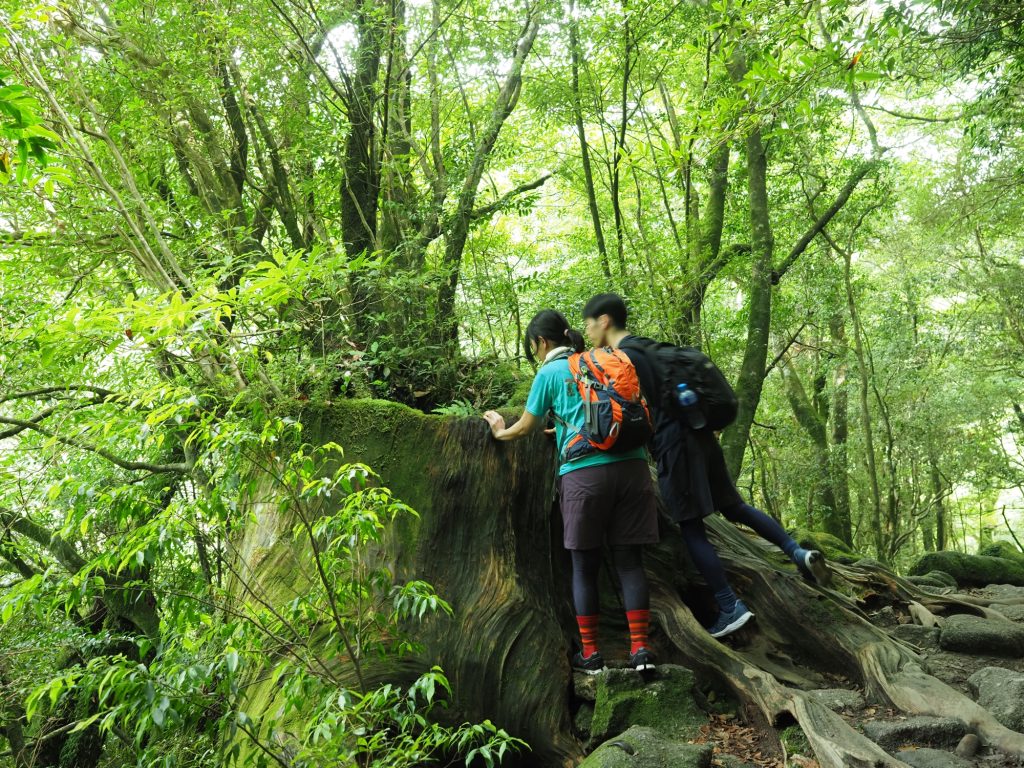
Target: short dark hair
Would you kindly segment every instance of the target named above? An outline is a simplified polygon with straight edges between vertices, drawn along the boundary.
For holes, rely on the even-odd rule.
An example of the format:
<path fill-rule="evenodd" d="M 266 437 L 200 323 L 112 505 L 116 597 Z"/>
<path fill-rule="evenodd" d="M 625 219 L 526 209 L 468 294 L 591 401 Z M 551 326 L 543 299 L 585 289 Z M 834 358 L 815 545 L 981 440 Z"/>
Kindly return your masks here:
<path fill-rule="evenodd" d="M 624 300 L 616 293 L 604 293 L 593 296 L 587 303 L 583 311 L 583 319 L 597 318 L 603 315 L 608 315 L 615 326 L 623 331 L 626 327 L 628 313 Z"/>

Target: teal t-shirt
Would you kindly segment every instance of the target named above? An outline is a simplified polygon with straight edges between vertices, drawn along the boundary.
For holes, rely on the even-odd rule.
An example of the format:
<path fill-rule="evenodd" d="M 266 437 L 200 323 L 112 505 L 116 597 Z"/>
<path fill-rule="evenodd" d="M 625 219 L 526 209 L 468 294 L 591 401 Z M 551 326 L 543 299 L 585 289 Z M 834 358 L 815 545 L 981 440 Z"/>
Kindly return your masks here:
<path fill-rule="evenodd" d="M 525 409 L 537 418 L 545 419 L 552 410 L 562 422 L 581 429 L 585 422 L 582 401 L 569 369 L 568 361 L 563 358 L 550 361 L 541 366 L 531 386 Z M 559 476 L 578 469 L 625 460 L 646 459 L 646 450 L 641 447 L 627 452 L 617 453 L 598 451 L 560 465 Z M 556 420 L 555 430 L 558 453 L 562 456 L 566 443 L 576 433 Z"/>

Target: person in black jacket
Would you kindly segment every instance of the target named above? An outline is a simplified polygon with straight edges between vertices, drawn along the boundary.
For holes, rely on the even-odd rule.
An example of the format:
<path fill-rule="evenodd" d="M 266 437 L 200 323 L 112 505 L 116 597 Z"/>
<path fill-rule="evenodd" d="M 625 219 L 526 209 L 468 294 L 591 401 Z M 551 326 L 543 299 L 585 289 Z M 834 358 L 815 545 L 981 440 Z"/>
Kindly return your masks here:
<path fill-rule="evenodd" d="M 703 519 L 717 509 L 731 522 L 747 525 L 764 538 L 777 546 L 791 558 L 806 579 L 825 584 L 830 575 L 822 553 L 801 548 L 773 518 L 746 503 L 740 495 L 726 467 L 723 452 L 715 434 L 709 428 L 695 429 L 662 407 L 661 384 L 656 375 L 655 368 L 642 349 L 647 340 L 632 336 L 626 329 L 627 311 L 623 298 L 615 294 L 607 293 L 593 296 L 584 308 L 585 333 L 593 345 L 617 348 L 625 352 L 633 363 L 655 422 L 651 451 L 657 463 L 659 487 L 669 513 L 677 523 L 691 558 L 713 592 L 720 609 L 718 619 L 708 630 L 713 637 L 722 637 L 737 630 L 753 618 L 753 614 L 735 594 L 729 584 L 721 561 L 707 537 Z"/>

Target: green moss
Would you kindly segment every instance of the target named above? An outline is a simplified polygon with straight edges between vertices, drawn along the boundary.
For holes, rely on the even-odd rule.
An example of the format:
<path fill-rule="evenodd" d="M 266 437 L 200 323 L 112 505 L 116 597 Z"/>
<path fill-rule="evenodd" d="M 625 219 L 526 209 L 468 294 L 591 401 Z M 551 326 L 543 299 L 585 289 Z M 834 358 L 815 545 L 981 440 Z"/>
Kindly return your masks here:
<path fill-rule="evenodd" d="M 429 478 L 423 471 L 424 459 L 438 448 L 433 443 L 437 430 L 431 427 L 446 417 L 425 414 L 390 400 L 341 400 L 327 408 L 312 409 L 303 415 L 304 440 L 314 444 L 336 442 L 342 447 L 345 461 L 365 463 L 381 477 L 381 482 L 398 497 L 422 513 L 430 512 L 426 507 L 431 496 Z"/>
<path fill-rule="evenodd" d="M 59 768 L 76 768 L 81 765 L 96 765 L 103 751 L 103 738 L 100 734 L 98 727 L 94 724 L 84 729 L 70 733 L 62 746 L 59 759 Z M 75 693 L 74 720 L 85 720 L 94 713 L 96 705 L 91 691 L 86 689 Z"/>
<path fill-rule="evenodd" d="M 525 377 L 517 384 L 505 404 L 506 408 L 523 408 L 525 406 L 533 379 L 532 377 Z"/>
<path fill-rule="evenodd" d="M 917 576 L 924 575 L 932 571 L 940 571 L 953 577 L 959 586 L 983 586 L 995 583 L 1003 583 L 1024 586 L 1024 562 L 997 557 L 967 554 L 949 551 L 943 551 L 925 554 L 909 569 L 909 575 Z"/>
<path fill-rule="evenodd" d="M 845 620 L 845 613 L 829 600 L 822 598 L 812 598 L 806 600 L 801 606 L 806 619 L 818 626 L 832 625 L 841 620 Z"/>
<path fill-rule="evenodd" d="M 348 399 L 326 406 L 310 407 L 300 415 L 303 426 L 301 442 L 317 445 L 333 442 L 341 446 L 344 462 L 366 464 L 380 476 L 380 484 L 390 489 L 393 495 L 427 518 L 438 482 L 437 475 L 446 468 L 439 462 L 445 430 L 437 428 L 447 417 L 426 414 L 392 401 Z M 253 490 L 249 511 L 253 518 L 238 545 L 238 556 L 259 579 L 253 587 L 268 605 L 281 606 L 308 590 L 314 576 L 309 554 L 302 542 L 292 540 L 292 527 L 296 522 L 278 508 L 280 490 L 270 484 Z M 421 521 L 416 516 L 402 515 L 389 527 L 382 543 L 383 557 L 399 578 L 413 576 L 411 568 Z M 285 701 L 280 686 L 265 678 L 254 682 L 246 690 L 245 711 L 255 717 L 278 710 Z M 395 660 L 364 659 L 364 674 L 370 684 L 387 679 L 396 682 Z M 350 666 L 339 659 L 325 659 L 325 663 L 346 685 L 356 684 Z M 312 646 L 327 645 L 327 628 L 310 640 Z M 243 755 L 250 753 L 251 745 L 245 739 L 241 743 Z M 239 600 L 255 600 L 239 587 Z M 292 717 L 301 720 L 301 712 Z"/>
<path fill-rule="evenodd" d="M 779 731 L 778 736 L 788 755 L 794 755 L 798 754 L 807 755 L 811 754 L 811 749 L 810 744 L 804 732 L 798 724 L 793 724 Z"/>
<path fill-rule="evenodd" d="M 1021 552 L 1015 545 L 1008 541 L 1001 540 L 992 542 L 986 545 L 979 550 L 978 555 L 985 556 L 998 557 L 1024 563 L 1024 552 Z"/>
<path fill-rule="evenodd" d="M 713 747 L 709 744 L 689 744 L 679 740 L 672 734 L 667 734 L 649 727 L 634 726 L 601 745 L 580 764 L 578 768 L 635 768 L 640 765 L 646 768 L 712 768 Z"/>
<path fill-rule="evenodd" d="M 671 665 L 661 665 L 658 670 L 658 678 L 648 681 L 632 670 L 613 669 L 601 675 L 597 685 L 596 702 L 591 726 L 592 738 L 598 741 L 614 736 L 632 726 L 648 726 L 676 738 L 696 737 L 700 727 L 707 722 L 707 716 L 697 705 L 694 698 L 694 677 L 688 669 Z"/>
<path fill-rule="evenodd" d="M 862 557 L 848 545 L 837 537 L 825 532 L 799 528 L 790 531 L 791 536 L 799 543 L 801 547 L 820 550 L 828 559 L 849 565 Z"/>

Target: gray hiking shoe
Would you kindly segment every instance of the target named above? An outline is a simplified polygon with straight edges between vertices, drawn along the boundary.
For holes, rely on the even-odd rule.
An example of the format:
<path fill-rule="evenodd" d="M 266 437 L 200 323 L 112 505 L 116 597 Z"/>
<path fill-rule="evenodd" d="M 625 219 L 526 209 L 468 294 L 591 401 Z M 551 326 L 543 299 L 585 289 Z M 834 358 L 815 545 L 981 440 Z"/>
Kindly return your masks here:
<path fill-rule="evenodd" d="M 719 614 L 718 618 L 714 624 L 707 629 L 713 638 L 720 638 L 735 632 L 747 623 L 754 618 L 754 614 L 748 609 L 742 601 L 738 600 L 732 612 L 727 614 L 723 612 Z"/>
<path fill-rule="evenodd" d="M 588 657 L 584 657 L 581 652 L 577 651 L 573 657 L 571 665 L 574 671 L 578 671 L 588 675 L 594 675 L 607 669 L 604 661 L 599 651 L 596 651 Z"/>
<path fill-rule="evenodd" d="M 808 550 L 801 560 L 796 561 L 797 567 L 804 579 L 813 584 L 817 584 L 821 586 L 826 586 L 831 582 L 832 574 L 822 553 L 816 550 Z"/>

